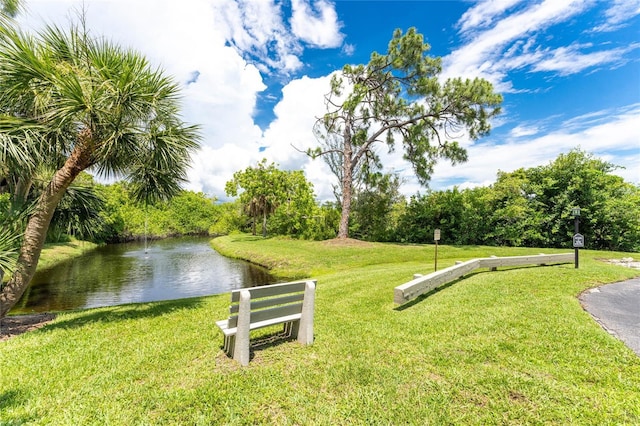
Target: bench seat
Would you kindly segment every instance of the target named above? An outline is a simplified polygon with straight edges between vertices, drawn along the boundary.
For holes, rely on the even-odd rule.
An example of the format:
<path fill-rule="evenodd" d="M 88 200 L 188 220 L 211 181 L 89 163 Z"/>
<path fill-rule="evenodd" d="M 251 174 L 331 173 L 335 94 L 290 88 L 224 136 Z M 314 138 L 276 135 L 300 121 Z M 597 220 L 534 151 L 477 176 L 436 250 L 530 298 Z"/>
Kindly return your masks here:
<path fill-rule="evenodd" d="M 300 314 L 294 314 L 284 317 L 271 319 L 258 322 L 254 323 L 250 323 L 250 330 L 254 330 L 278 324 L 299 321 L 302 315 Z M 216 324 L 221 330 L 225 336 L 235 335 L 237 331 L 237 327 L 228 328 L 228 320 L 221 320 L 216 322 Z"/>
<path fill-rule="evenodd" d="M 231 291 L 230 318 L 215 322 L 224 335 L 224 351 L 243 365 L 249 365 L 249 331 L 280 324 L 284 325 L 284 332 L 287 336 L 296 337 L 298 341 L 304 344 L 311 344 L 313 340 L 313 323 L 315 290 L 316 280 L 310 280 L 255 287 Z"/>

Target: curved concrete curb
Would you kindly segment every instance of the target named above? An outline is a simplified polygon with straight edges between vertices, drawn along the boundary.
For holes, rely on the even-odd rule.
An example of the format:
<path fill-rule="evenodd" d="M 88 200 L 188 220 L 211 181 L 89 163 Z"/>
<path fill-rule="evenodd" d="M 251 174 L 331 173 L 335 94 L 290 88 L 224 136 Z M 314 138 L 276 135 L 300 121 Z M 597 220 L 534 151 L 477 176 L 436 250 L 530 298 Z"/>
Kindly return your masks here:
<path fill-rule="evenodd" d="M 582 305 L 605 330 L 621 340 L 640 357 L 640 277 L 629 280 L 606 285 L 586 291 L 579 296 Z"/>

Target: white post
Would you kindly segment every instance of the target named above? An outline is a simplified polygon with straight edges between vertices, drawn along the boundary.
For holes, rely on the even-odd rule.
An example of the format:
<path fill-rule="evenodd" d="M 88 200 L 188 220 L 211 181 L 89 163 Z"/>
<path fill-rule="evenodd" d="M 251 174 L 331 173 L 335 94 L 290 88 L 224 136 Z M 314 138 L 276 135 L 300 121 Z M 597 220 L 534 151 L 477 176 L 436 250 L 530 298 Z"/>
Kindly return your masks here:
<path fill-rule="evenodd" d="M 240 292 L 239 308 L 233 358 L 242 365 L 245 366 L 249 364 L 249 348 L 250 344 L 249 340 L 250 322 L 250 317 L 251 309 L 250 305 L 251 301 L 250 291 L 244 290 Z"/>
<path fill-rule="evenodd" d="M 299 329 L 297 339 L 301 344 L 309 344 L 313 343 L 314 313 L 315 281 L 306 281 L 303 303 Z"/>

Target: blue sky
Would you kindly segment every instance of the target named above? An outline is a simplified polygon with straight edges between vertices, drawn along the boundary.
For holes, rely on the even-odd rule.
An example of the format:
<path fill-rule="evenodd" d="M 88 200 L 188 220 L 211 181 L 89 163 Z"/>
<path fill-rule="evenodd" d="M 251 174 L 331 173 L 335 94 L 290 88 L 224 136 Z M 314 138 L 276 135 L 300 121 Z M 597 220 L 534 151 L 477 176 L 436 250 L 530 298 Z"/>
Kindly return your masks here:
<path fill-rule="evenodd" d="M 630 182 L 640 185 L 640 0 L 551 0 L 455 1 L 291 0 L 281 1 L 187 0 L 179 2 L 171 0 L 84 0 L 90 31 L 140 51 L 184 85 L 184 119 L 203 125 L 203 146 L 194 158 L 188 188 L 225 199 L 224 184 L 235 172 L 266 158 L 287 169 L 303 169 L 320 199 L 331 199 L 332 176 L 321 160 L 312 161 L 296 150 L 314 146 L 313 120 L 323 113 L 323 95 L 328 92 L 330 75 L 347 63 L 366 63 L 372 51 L 384 52 L 395 28 L 416 27 L 431 46 L 430 54 L 443 57 L 443 77 L 486 77 L 504 97 L 503 113 L 494 120 L 492 134 L 475 142 L 463 137 L 459 141 L 468 149 L 469 162 L 453 167 L 445 161 L 437 166 L 429 187 L 436 189 L 488 185 L 495 181 L 496 173 L 547 164 L 561 154 L 578 147 L 626 169 L 615 172 Z M 26 11 L 18 18 L 21 26 L 36 29 L 46 22 L 64 25 L 82 4 L 80 0 L 26 0 Z M 405 182 L 402 189 L 407 196 L 423 190 L 398 152 L 384 157 L 388 171 L 399 173 Z"/>

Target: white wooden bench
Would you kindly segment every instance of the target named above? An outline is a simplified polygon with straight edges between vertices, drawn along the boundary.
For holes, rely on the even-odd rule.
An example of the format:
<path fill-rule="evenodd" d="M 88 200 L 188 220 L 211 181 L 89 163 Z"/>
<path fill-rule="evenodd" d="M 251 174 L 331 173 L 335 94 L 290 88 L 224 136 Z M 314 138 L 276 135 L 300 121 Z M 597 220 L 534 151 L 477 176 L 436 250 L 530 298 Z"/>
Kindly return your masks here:
<path fill-rule="evenodd" d="M 215 322 L 224 334 L 224 351 L 243 365 L 249 365 L 250 331 L 261 328 L 284 323 L 284 332 L 291 337 L 296 337 L 299 343 L 308 344 L 313 343 L 314 303 L 316 280 L 311 280 L 301 281 L 255 287 L 231 291 L 230 318 Z"/>

